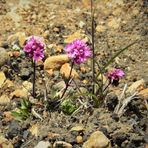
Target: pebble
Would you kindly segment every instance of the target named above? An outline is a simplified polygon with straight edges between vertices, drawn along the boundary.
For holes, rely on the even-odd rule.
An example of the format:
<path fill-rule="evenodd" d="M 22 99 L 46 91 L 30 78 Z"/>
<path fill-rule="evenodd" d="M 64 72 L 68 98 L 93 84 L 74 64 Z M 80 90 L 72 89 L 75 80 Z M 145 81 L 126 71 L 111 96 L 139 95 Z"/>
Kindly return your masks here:
<path fill-rule="evenodd" d="M 0 136 L 0 147 L 3 148 L 13 148 L 13 145 L 9 142 L 11 141 L 9 141 L 5 138 L 2 136 Z"/>
<path fill-rule="evenodd" d="M 72 148 L 72 145 L 69 143 L 62 141 L 58 141 L 53 144 L 53 148 L 59 148 L 57 147 L 62 148 Z"/>
<path fill-rule="evenodd" d="M 50 144 L 48 141 L 47 141 L 41 141 L 33 148 L 52 148 L 51 142 Z"/>
<path fill-rule="evenodd" d="M 127 93 L 133 94 L 134 93 L 137 91 L 139 91 L 141 89 L 145 88 L 145 82 L 142 78 L 141 80 L 139 80 L 135 82 L 130 86 L 126 92 Z"/>
<path fill-rule="evenodd" d="M 0 71 L 0 89 L 2 87 L 4 82 L 5 82 L 6 78 L 5 74 L 3 73 L 5 72 Z"/>
<path fill-rule="evenodd" d="M 45 70 L 54 69 L 58 69 L 64 64 L 69 61 L 69 59 L 67 55 L 59 55 L 55 56 L 51 56 L 46 59 L 44 63 L 44 68 Z"/>
<path fill-rule="evenodd" d="M 93 148 L 91 147 L 100 148 L 111 148 L 110 141 L 103 133 L 104 132 L 99 131 L 95 131 L 97 132 L 92 133 L 88 140 L 83 144 L 83 148 Z"/>
<path fill-rule="evenodd" d="M 78 144 L 82 144 L 83 142 L 83 137 L 81 136 L 77 136 L 76 139 L 76 141 Z"/>
<path fill-rule="evenodd" d="M 30 77 L 31 71 L 27 68 L 23 68 L 21 71 L 20 76 L 22 80 L 28 80 Z"/>

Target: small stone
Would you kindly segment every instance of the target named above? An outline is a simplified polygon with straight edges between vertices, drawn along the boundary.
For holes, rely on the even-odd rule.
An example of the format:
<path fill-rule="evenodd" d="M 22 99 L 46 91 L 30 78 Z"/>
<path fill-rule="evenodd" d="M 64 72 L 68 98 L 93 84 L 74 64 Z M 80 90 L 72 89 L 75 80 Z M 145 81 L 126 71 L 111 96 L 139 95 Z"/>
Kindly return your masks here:
<path fill-rule="evenodd" d="M 9 141 L 5 138 L 2 136 L 0 136 L 0 147 L 3 148 L 13 148 L 13 145 L 9 142 L 11 141 Z"/>
<path fill-rule="evenodd" d="M 109 110 L 112 111 L 113 111 L 118 103 L 118 98 L 116 94 L 115 93 L 111 93 L 107 95 L 106 100 L 106 104 Z"/>
<path fill-rule="evenodd" d="M 88 92 L 88 91 L 85 87 L 81 87 L 79 88 L 83 95 L 84 94 Z"/>
<path fill-rule="evenodd" d="M 68 62 L 69 60 L 68 56 L 66 55 L 59 55 L 57 56 L 52 56 L 47 58 L 44 63 L 44 68 L 45 70 L 54 69 L 52 70 L 56 69 L 59 69 L 63 64 Z"/>
<path fill-rule="evenodd" d="M 135 82 L 127 89 L 126 93 L 128 93 L 132 94 L 136 92 L 137 90 L 138 92 L 145 88 L 145 82 L 142 78 L 141 80 L 139 80 Z"/>
<path fill-rule="evenodd" d="M 10 94 L 10 97 L 11 99 L 15 97 L 20 98 L 27 98 L 28 93 L 26 89 L 25 88 L 23 89 L 17 89 Z"/>
<path fill-rule="evenodd" d="M 114 143 L 115 143 L 120 147 L 122 143 L 123 142 L 127 139 L 127 135 L 124 133 L 115 133 L 117 134 L 113 135 L 113 139 Z"/>
<path fill-rule="evenodd" d="M 64 48 L 62 45 L 59 45 L 55 47 L 57 52 L 61 53 Z"/>
<path fill-rule="evenodd" d="M 32 125 L 32 126 L 29 130 L 33 136 L 38 137 L 39 135 L 39 125 L 37 124 L 36 124 Z"/>
<path fill-rule="evenodd" d="M 83 5 L 88 8 L 89 8 L 91 4 L 90 1 L 91 0 L 82 0 Z"/>
<path fill-rule="evenodd" d="M 72 145 L 69 143 L 62 141 L 58 141 L 53 144 L 53 148 L 59 148 L 57 147 L 62 148 L 72 148 Z"/>
<path fill-rule="evenodd" d="M 59 28 L 55 27 L 53 30 L 54 32 L 59 33 L 60 29 L 59 31 Z"/>
<path fill-rule="evenodd" d="M 76 141 L 78 144 L 82 144 L 83 142 L 83 137 L 81 136 L 77 136 L 76 139 Z"/>
<path fill-rule="evenodd" d="M 47 141 L 41 141 L 33 148 L 52 148 L 51 142 L 50 144 L 48 141 Z"/>
<path fill-rule="evenodd" d="M 85 25 L 86 24 L 82 21 L 79 22 L 79 27 L 82 29 Z"/>
<path fill-rule="evenodd" d="M 3 95 L 1 96 L 0 97 L 0 105 L 2 105 L 10 103 L 10 99 L 7 95 Z"/>
<path fill-rule="evenodd" d="M 14 83 L 10 80 L 7 79 L 4 83 L 4 85 L 8 87 L 8 88 L 13 87 L 14 87 Z"/>
<path fill-rule="evenodd" d="M 75 40 L 77 39 L 82 40 L 86 42 L 88 41 L 88 37 L 83 33 L 80 31 L 78 31 L 76 32 L 71 35 L 67 36 L 67 38 L 63 41 L 66 43 L 70 43 Z"/>
<path fill-rule="evenodd" d="M 100 33 L 105 32 L 106 28 L 106 27 L 102 25 L 98 25 L 96 28 L 96 31 Z"/>
<path fill-rule="evenodd" d="M 7 42 L 5 41 L 0 41 L 0 47 L 5 48 L 3 49 L 7 49 L 9 46 Z"/>
<path fill-rule="evenodd" d="M 70 131 L 73 132 L 73 131 L 82 132 L 85 130 L 83 126 L 84 125 L 77 125 L 73 127 L 72 127 Z"/>
<path fill-rule="evenodd" d="M 0 71 L 0 88 L 2 88 L 2 86 L 4 83 L 6 79 L 5 74 L 4 73 Z"/>
<path fill-rule="evenodd" d="M 38 19 L 37 18 L 37 15 L 35 14 L 33 14 L 31 18 L 34 20 Z"/>
<path fill-rule="evenodd" d="M 82 73 L 86 73 L 87 71 L 88 70 L 84 67 L 80 67 L 80 69 Z"/>
<path fill-rule="evenodd" d="M 17 33 L 9 36 L 7 40 L 8 43 L 11 44 L 17 41 L 19 41 L 19 44 L 22 48 L 26 40 L 26 36 L 24 32 L 17 32 Z"/>
<path fill-rule="evenodd" d="M 104 132 L 97 131 L 93 133 L 92 133 L 88 140 L 84 143 L 82 147 L 85 148 L 93 148 L 91 147 L 98 148 L 111 148 L 110 141 L 103 133 Z"/>
<path fill-rule="evenodd" d="M 22 80 L 28 80 L 30 77 L 31 72 L 30 71 L 28 68 L 23 68 L 21 71 L 20 76 Z"/>
<path fill-rule="evenodd" d="M 60 70 L 60 72 L 64 77 L 69 78 L 69 76 L 71 68 L 69 64 L 70 63 L 66 63 L 63 65 L 62 66 Z M 71 77 L 73 77 L 78 79 L 79 77 L 78 73 L 73 69 L 72 70 Z"/>
<path fill-rule="evenodd" d="M 141 90 L 138 95 L 139 95 L 145 99 L 148 99 L 148 88 Z"/>
<path fill-rule="evenodd" d="M 145 142 L 148 143 L 148 133 L 145 133 L 144 138 Z"/>
<path fill-rule="evenodd" d="M 14 120 L 14 115 L 13 117 L 10 111 L 7 111 L 3 113 L 4 119 L 6 122 L 10 122 L 10 121 Z"/>
<path fill-rule="evenodd" d="M 28 90 L 26 91 L 31 91 L 33 86 L 33 84 L 32 83 L 28 81 L 24 81 L 22 84 L 24 89 Z"/>
<path fill-rule="evenodd" d="M 46 70 L 49 76 L 53 76 L 54 74 L 54 73 L 53 69 L 48 69 L 50 70 Z"/>
<path fill-rule="evenodd" d="M 49 132 L 48 134 L 48 138 L 51 138 L 49 139 L 60 137 L 60 134 Z"/>
<path fill-rule="evenodd" d="M 49 31 L 47 30 L 41 35 L 45 38 L 49 37 Z"/>
<path fill-rule="evenodd" d="M 60 90 L 65 87 L 65 82 L 63 81 L 58 82 L 57 84 L 53 85 L 53 89 L 58 90 Z"/>
<path fill-rule="evenodd" d="M 1 67 L 7 63 L 10 59 L 9 55 L 8 54 L 5 49 L 0 47 L 0 57 L 1 55 L 0 60 L 0 67 Z"/>
<path fill-rule="evenodd" d="M 18 122 L 17 121 L 13 121 L 10 123 L 6 136 L 7 134 L 7 137 L 11 139 L 17 136 L 21 133 L 21 128 Z"/>
<path fill-rule="evenodd" d="M 120 18 L 118 19 L 111 17 L 110 19 L 109 17 L 108 26 L 114 29 L 118 29 L 120 26 L 121 19 Z"/>

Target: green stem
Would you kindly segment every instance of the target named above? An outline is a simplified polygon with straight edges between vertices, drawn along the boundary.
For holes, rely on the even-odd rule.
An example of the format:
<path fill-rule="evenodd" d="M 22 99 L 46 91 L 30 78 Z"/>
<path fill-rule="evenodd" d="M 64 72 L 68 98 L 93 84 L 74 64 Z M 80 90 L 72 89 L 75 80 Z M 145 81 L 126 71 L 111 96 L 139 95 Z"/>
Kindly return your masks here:
<path fill-rule="evenodd" d="M 74 61 L 72 61 L 70 72 L 69 77 L 66 83 L 66 86 L 61 97 L 61 99 L 62 99 L 66 92 L 68 88 L 70 79 L 71 78 L 72 70 L 74 65 Z"/>
<path fill-rule="evenodd" d="M 104 87 L 103 92 L 105 92 L 105 90 L 109 87 L 111 83 L 109 82 L 105 88 Z"/>
<path fill-rule="evenodd" d="M 33 63 L 33 94 L 32 94 L 35 99 L 35 86 L 36 74 L 36 64 L 34 60 Z"/>
<path fill-rule="evenodd" d="M 93 82 L 92 87 L 92 94 L 96 93 L 95 92 L 95 54 L 94 49 L 95 51 L 94 42 L 94 15 L 93 4 L 93 0 L 91 0 L 91 30 L 92 44 L 92 51 L 93 55 L 92 60 L 92 78 Z"/>

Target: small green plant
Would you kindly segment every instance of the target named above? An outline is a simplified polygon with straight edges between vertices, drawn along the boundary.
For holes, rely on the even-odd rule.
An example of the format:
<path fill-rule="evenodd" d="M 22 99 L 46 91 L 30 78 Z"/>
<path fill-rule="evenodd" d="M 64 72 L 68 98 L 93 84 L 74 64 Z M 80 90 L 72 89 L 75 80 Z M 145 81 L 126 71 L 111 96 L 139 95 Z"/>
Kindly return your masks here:
<path fill-rule="evenodd" d="M 61 104 L 61 106 L 60 106 L 62 110 L 65 114 L 70 115 L 77 109 L 78 109 L 78 107 L 72 103 L 73 102 L 69 99 L 65 99 Z"/>
<path fill-rule="evenodd" d="M 21 121 L 22 121 L 26 119 L 30 116 L 31 108 L 31 104 L 29 100 L 22 99 L 21 102 L 20 106 L 18 107 L 18 111 L 12 111 L 11 113 L 15 118 L 16 120 Z"/>

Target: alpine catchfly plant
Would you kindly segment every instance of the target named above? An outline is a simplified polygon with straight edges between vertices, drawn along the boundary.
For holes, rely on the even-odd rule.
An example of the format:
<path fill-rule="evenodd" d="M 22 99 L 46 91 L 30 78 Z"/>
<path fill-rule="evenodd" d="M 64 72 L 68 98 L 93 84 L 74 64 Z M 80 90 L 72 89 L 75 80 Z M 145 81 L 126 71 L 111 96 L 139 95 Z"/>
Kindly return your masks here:
<path fill-rule="evenodd" d="M 71 69 L 70 71 L 68 80 L 67 80 L 65 88 L 61 97 L 62 99 L 64 95 L 65 94 L 67 89 L 69 85 L 69 82 L 71 77 L 72 71 L 74 64 L 77 64 L 78 65 L 84 62 L 89 58 L 92 56 L 92 52 L 90 47 L 82 40 L 79 40 L 78 39 L 74 40 L 71 44 L 70 42 L 68 45 L 66 45 L 65 49 L 64 49 L 68 56 L 71 60 Z"/>
<path fill-rule="evenodd" d="M 44 58 L 44 54 L 43 52 L 45 45 L 43 41 L 43 38 L 41 37 L 35 36 L 31 36 L 24 47 L 24 49 L 23 49 L 26 54 L 31 58 L 34 58 L 32 59 L 36 62 L 43 59 Z"/>
<path fill-rule="evenodd" d="M 43 53 L 45 46 L 45 45 L 43 41 L 43 38 L 41 37 L 35 36 L 31 36 L 26 43 L 23 50 L 24 50 L 24 51 L 27 55 L 29 57 L 32 59 L 34 72 L 33 73 L 33 97 L 35 97 L 35 80 L 36 78 L 35 79 L 36 75 L 36 62 L 37 62 L 43 59 L 44 57 L 44 51 Z"/>
<path fill-rule="evenodd" d="M 109 83 L 116 86 L 119 84 L 119 79 L 120 81 L 121 77 L 122 79 L 125 74 L 121 69 L 114 69 L 114 70 L 107 73 L 107 78 L 109 79 Z"/>
<path fill-rule="evenodd" d="M 90 48 L 84 41 L 80 40 L 74 40 L 74 41 L 66 46 L 65 49 L 64 49 L 66 53 L 67 53 L 69 58 L 73 60 L 72 61 L 75 63 L 73 64 L 80 64 L 84 62 L 90 57 L 91 57 L 92 53 Z"/>

